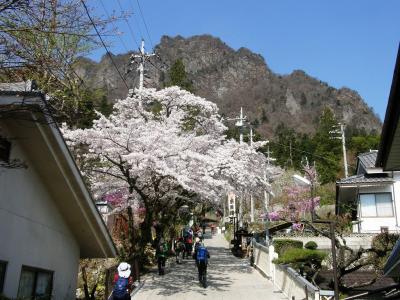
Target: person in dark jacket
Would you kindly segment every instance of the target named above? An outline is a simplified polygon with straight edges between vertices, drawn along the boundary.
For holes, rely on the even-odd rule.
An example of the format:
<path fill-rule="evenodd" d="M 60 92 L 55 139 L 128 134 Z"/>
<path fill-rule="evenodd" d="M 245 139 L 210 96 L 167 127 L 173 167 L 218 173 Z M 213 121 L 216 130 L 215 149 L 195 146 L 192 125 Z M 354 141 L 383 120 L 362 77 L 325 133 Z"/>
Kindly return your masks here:
<path fill-rule="evenodd" d="M 208 287 L 207 286 L 207 281 L 206 277 L 207 271 L 208 260 L 210 257 L 210 255 L 207 248 L 205 247 L 203 243 L 199 243 L 201 244 L 197 247 L 196 254 L 196 265 L 198 269 L 199 282 L 203 285 L 204 288 Z"/>
<path fill-rule="evenodd" d="M 158 265 L 158 269 L 159 275 L 164 275 L 165 273 L 165 264 L 168 251 L 168 247 L 164 239 L 165 238 L 160 238 L 160 239 L 157 245 L 156 252 L 157 261 Z"/>
<path fill-rule="evenodd" d="M 182 237 L 180 237 L 175 243 L 175 247 L 176 261 L 179 265 L 181 262 L 181 258 L 183 258 L 185 250 L 185 245 Z"/>

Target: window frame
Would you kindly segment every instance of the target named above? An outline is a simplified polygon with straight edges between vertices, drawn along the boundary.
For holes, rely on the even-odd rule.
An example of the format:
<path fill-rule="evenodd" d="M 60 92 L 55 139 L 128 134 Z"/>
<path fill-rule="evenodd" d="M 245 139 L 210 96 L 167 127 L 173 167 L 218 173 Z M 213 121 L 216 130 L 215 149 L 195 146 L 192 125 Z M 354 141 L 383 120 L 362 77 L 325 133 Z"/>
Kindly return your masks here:
<path fill-rule="evenodd" d="M 369 193 L 359 193 L 358 196 L 360 208 L 360 217 L 367 218 L 390 218 L 395 217 L 395 212 L 393 196 L 391 192 L 377 192 L 375 193 L 371 192 Z M 376 195 L 381 195 L 384 194 L 390 195 L 391 205 L 392 210 L 392 214 L 389 216 L 390 215 L 384 216 L 380 216 L 378 215 L 378 211 Z M 363 216 L 362 211 L 361 195 L 374 195 L 375 209 L 375 216 Z"/>
<path fill-rule="evenodd" d="M 21 276 L 23 271 L 29 271 L 34 273 L 34 278 L 31 295 L 30 294 L 31 299 L 37 299 L 35 298 L 39 296 L 37 295 L 36 294 L 38 277 L 40 273 L 49 274 L 51 279 L 50 280 L 50 287 L 49 294 L 44 296 L 46 296 L 50 297 L 47 299 L 52 299 L 53 286 L 54 276 L 54 271 L 49 270 L 25 265 L 22 265 L 20 274 L 20 278 L 18 288 L 18 294 L 19 292 L 21 281 Z M 20 295 L 17 296 L 20 297 Z"/>
<path fill-rule="evenodd" d="M 0 265 L 3 265 L 4 266 L 4 270 L 1 274 L 0 272 L 0 294 L 2 294 L 3 293 L 4 285 L 6 277 L 8 262 L 3 260 L 0 260 Z"/>

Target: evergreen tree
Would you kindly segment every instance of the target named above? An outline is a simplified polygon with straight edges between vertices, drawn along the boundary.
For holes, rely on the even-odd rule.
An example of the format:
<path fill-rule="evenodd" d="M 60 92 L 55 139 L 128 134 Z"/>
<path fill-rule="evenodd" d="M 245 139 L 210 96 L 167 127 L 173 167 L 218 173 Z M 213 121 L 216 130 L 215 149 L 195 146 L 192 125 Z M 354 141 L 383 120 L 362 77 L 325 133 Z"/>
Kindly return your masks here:
<path fill-rule="evenodd" d="M 271 149 L 277 161 L 276 161 L 278 165 L 284 168 L 291 167 L 296 167 L 297 163 L 295 156 L 295 154 L 293 150 L 297 148 L 297 144 L 296 133 L 292 128 L 288 128 L 284 123 L 280 123 L 275 130 L 274 139 L 271 143 Z"/>
<path fill-rule="evenodd" d="M 184 64 L 183 63 L 182 59 L 179 59 L 175 61 L 175 62 L 171 67 L 170 71 L 169 72 L 170 81 L 168 85 L 169 86 L 178 86 L 190 92 L 193 92 L 193 86 L 191 80 L 188 79 Z"/>
<path fill-rule="evenodd" d="M 367 135 L 363 136 L 353 136 L 350 141 L 349 145 L 349 149 L 353 150 L 355 155 L 359 155 L 360 153 L 367 152 L 371 150 L 377 150 L 379 146 L 380 138 L 380 136 L 376 135 Z"/>
<path fill-rule="evenodd" d="M 319 125 L 315 136 L 314 137 L 313 141 L 315 145 L 315 155 L 317 159 L 316 163 L 319 176 L 319 181 L 323 184 L 335 181 L 340 170 L 341 152 L 341 144 L 339 139 L 331 138 L 334 136 L 329 132 L 333 130 L 338 123 L 331 109 L 325 108 L 320 118 Z"/>

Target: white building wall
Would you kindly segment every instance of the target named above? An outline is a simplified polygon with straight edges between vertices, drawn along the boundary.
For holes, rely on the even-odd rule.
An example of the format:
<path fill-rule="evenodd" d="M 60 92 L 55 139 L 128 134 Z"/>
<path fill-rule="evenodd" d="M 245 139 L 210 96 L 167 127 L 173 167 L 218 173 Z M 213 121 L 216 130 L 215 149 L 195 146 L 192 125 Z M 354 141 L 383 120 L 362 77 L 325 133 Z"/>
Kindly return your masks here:
<path fill-rule="evenodd" d="M 9 297 L 17 297 L 21 269 L 22 265 L 53 271 L 53 299 L 75 299 L 75 294 L 80 253 L 78 244 L 66 224 L 62 215 L 52 200 L 53 195 L 48 194 L 45 184 L 51 184 L 51 182 L 43 183 L 36 172 L 33 164 L 23 153 L 17 144 L 13 141 L 12 156 L 23 159 L 28 164 L 28 169 L 0 169 L 0 260 L 8 261 L 3 293 Z"/>
<path fill-rule="evenodd" d="M 397 231 L 400 231 L 400 172 L 393 172 L 393 177 L 395 181 L 392 187 L 392 191 L 393 195 L 392 195 L 395 206 L 394 205 L 396 220 L 396 225 Z"/>
<path fill-rule="evenodd" d="M 381 233 L 381 227 L 388 227 L 390 232 L 395 232 L 399 231 L 398 224 L 398 214 L 400 207 L 398 202 L 400 201 L 400 182 L 396 182 L 393 186 L 391 185 L 380 186 L 362 187 L 359 188 L 359 194 L 368 193 L 392 193 L 392 198 L 394 206 L 394 217 L 363 217 L 361 214 L 361 208 L 359 202 L 358 216 L 361 223 L 353 226 L 353 232 L 368 233 Z M 397 197 L 395 196 L 397 192 Z"/>

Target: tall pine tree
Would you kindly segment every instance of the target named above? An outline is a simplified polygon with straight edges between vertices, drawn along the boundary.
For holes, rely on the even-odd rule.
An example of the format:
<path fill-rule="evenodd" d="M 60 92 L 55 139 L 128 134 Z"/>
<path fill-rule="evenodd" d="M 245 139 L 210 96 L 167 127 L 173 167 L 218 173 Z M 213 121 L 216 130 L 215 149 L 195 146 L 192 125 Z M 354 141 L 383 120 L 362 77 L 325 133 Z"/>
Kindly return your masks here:
<path fill-rule="evenodd" d="M 182 59 L 179 59 L 175 61 L 175 62 L 171 67 L 169 71 L 170 82 L 169 82 L 168 86 L 178 86 L 190 92 L 193 92 L 193 86 L 192 82 L 188 78 Z"/>
<path fill-rule="evenodd" d="M 338 123 L 331 108 L 325 108 L 320 118 L 319 125 L 316 133 L 314 137 L 315 152 L 318 175 L 319 175 L 319 181 L 323 184 L 334 181 L 338 178 L 338 174 L 341 169 L 340 165 L 341 159 L 341 144 L 339 139 L 334 138 L 330 131 L 333 131 L 335 127 Z"/>

